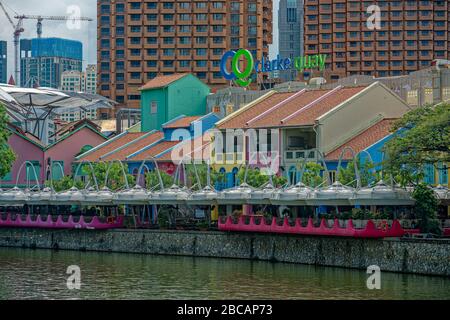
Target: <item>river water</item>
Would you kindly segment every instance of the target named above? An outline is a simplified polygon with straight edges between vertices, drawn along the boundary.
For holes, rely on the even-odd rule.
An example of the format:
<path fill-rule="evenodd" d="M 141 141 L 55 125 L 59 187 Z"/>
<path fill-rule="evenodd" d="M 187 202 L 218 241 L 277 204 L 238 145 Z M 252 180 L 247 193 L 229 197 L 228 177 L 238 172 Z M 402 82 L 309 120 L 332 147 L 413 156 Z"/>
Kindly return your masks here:
<path fill-rule="evenodd" d="M 0 299 L 450 299 L 450 279 L 446 278 L 388 273 L 381 273 L 381 290 L 368 290 L 366 286 L 367 275 L 364 271 L 288 264 L 237 260 L 121 254 L 74 252 L 66 251 L 30 250 L 0 248 Z M 69 290 L 67 286 L 67 267 L 73 265 L 79 266 L 81 271 L 81 290 Z"/>

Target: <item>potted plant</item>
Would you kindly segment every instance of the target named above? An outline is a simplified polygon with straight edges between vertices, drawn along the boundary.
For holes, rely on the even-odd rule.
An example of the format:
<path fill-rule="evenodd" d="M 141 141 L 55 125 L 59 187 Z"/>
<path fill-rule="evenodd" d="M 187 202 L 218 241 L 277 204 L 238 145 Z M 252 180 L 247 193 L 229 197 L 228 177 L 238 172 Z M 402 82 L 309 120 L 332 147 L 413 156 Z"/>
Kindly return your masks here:
<path fill-rule="evenodd" d="M 206 220 L 202 220 L 198 222 L 197 223 L 197 228 L 201 231 L 208 231 L 209 227 L 209 225 L 207 221 Z"/>

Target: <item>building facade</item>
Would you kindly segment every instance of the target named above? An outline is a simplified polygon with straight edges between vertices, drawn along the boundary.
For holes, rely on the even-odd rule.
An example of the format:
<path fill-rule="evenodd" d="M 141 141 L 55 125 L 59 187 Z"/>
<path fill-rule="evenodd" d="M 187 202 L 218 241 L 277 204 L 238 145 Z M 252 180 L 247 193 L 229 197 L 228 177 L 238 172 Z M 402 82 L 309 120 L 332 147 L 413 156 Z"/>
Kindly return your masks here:
<path fill-rule="evenodd" d="M 82 72 L 74 70 L 67 70 L 62 73 L 61 78 L 61 84 L 60 89 L 64 91 L 75 92 L 84 92 L 85 84 L 85 74 Z"/>
<path fill-rule="evenodd" d="M 19 187 L 25 187 L 29 185 L 36 185 L 36 179 L 41 187 L 50 179 L 50 170 L 49 165 L 52 164 L 52 172 L 54 180 L 60 180 L 63 176 L 71 174 L 73 170 L 72 165 L 76 157 L 83 150 L 95 147 L 105 142 L 107 138 L 102 135 L 97 128 L 82 120 L 81 126 L 72 125 L 73 130 L 66 130 L 63 135 L 59 136 L 52 144 L 45 146 L 38 138 L 16 126 L 9 124 L 8 129 L 12 135 L 9 137 L 8 144 L 16 155 L 16 159 L 11 169 L 10 173 L 0 179 L 1 187 L 14 187 L 16 183 L 17 176 Z M 29 162 L 20 170 L 25 161 Z"/>
<path fill-rule="evenodd" d="M 82 42 L 58 38 L 42 38 L 40 39 L 24 39 L 20 41 L 21 72 L 20 81 L 21 87 L 34 87 L 38 86 L 43 87 L 59 88 L 61 85 L 61 77 L 63 72 L 69 70 L 82 72 L 82 51 L 83 53 Z"/>
<path fill-rule="evenodd" d="M 96 94 L 97 92 L 97 65 L 93 64 L 89 64 L 86 69 L 85 74 L 85 92 L 91 94 Z"/>
<path fill-rule="evenodd" d="M 268 54 L 269 46 L 272 42 L 272 1 L 268 0 L 204 1 L 142 1 L 118 0 L 113 2 L 98 0 L 98 87 L 99 93 L 132 108 L 138 108 L 140 97 L 139 89 L 142 85 L 160 74 L 165 75 L 175 73 L 192 73 L 213 88 L 226 86 L 228 82 L 220 74 L 220 62 L 223 55 L 227 50 L 245 48 L 251 50 L 255 57 L 259 59 Z"/>
<path fill-rule="evenodd" d="M 450 54 L 449 41 L 449 1 L 441 0 L 372 1 L 364 0 L 333 0 L 327 1 L 305 0 L 305 55 L 328 54 L 325 72 L 314 72 L 312 76 L 323 76 L 329 80 L 335 80 L 348 76 L 359 74 L 379 77 L 398 76 L 429 67 L 434 59 L 448 59 Z"/>
<path fill-rule="evenodd" d="M 270 168 L 275 173 L 286 176 L 290 182 L 295 184 L 299 172 L 298 167 L 305 159 L 310 162 L 326 163 L 332 179 L 336 176 L 340 155 L 346 162 L 352 158 L 351 152 L 342 153 L 347 146 L 358 152 L 364 150 L 385 136 L 389 135 L 393 119 L 398 119 L 411 109 L 408 105 L 384 85 L 378 82 L 367 86 L 350 86 L 331 89 L 308 89 L 292 92 L 283 92 L 271 91 L 223 119 L 216 124 L 217 129 L 212 163 L 217 171 L 225 173 L 227 177 L 227 187 L 233 186 L 240 167 L 243 163 L 252 161 L 251 166 L 263 170 Z"/>
<path fill-rule="evenodd" d="M 0 41 L 0 83 L 7 83 L 7 42 L 5 41 Z"/>
<path fill-rule="evenodd" d="M 210 92 L 210 88 L 197 78 L 191 74 L 172 74 L 174 75 L 158 76 L 150 81 L 140 89 L 142 93 L 141 105 L 142 123 L 142 131 L 160 130 L 163 124 L 177 117 L 181 114 L 189 116 L 200 116 L 206 114 L 206 99 Z"/>
<path fill-rule="evenodd" d="M 64 91 L 75 92 L 81 92 L 91 94 L 96 94 L 97 76 L 97 71 L 96 65 L 87 65 L 86 71 L 82 72 L 75 70 L 68 70 L 63 72 L 61 76 L 61 84 L 60 89 Z"/>
<path fill-rule="evenodd" d="M 279 49 L 279 53 L 281 57 L 288 57 L 292 59 L 299 56 L 302 56 L 304 51 L 304 0 L 280 0 L 278 15 Z M 294 81 L 297 77 L 297 73 L 294 69 L 287 71 L 279 71 L 279 77 L 285 81 Z"/>

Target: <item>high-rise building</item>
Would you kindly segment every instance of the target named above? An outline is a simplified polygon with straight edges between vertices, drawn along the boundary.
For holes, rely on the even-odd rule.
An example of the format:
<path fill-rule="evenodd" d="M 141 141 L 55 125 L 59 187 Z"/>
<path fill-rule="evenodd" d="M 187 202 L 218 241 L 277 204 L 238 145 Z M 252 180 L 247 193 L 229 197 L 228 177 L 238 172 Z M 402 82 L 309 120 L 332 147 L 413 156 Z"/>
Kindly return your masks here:
<path fill-rule="evenodd" d="M 20 40 L 21 71 L 20 82 L 22 87 L 32 87 L 36 86 L 58 88 L 61 86 L 61 76 L 63 72 L 69 70 L 82 71 L 82 42 L 58 38 L 40 38 L 42 39 Z"/>
<path fill-rule="evenodd" d="M 67 70 L 69 71 L 64 71 L 61 76 L 61 84 L 60 88 L 62 91 L 77 92 L 84 92 L 85 90 L 85 73 L 83 72 L 78 71 L 74 70 Z"/>
<path fill-rule="evenodd" d="M 95 65 L 91 64 L 87 66 L 85 73 L 85 92 L 91 94 L 96 94 L 97 92 L 97 65 Z"/>
<path fill-rule="evenodd" d="M 96 84 L 97 70 L 96 65 L 87 65 L 86 71 L 82 72 L 75 70 L 68 70 L 63 72 L 61 76 L 61 82 L 60 89 L 64 91 L 75 92 L 82 92 L 92 94 L 96 94 Z"/>
<path fill-rule="evenodd" d="M 117 0 L 113 2 L 98 0 L 98 92 L 129 107 L 138 108 L 140 101 L 139 87 L 159 75 L 165 75 L 175 73 L 192 73 L 213 88 L 227 86 L 228 82 L 220 74 L 220 62 L 223 54 L 230 49 L 248 48 L 258 60 L 268 54 L 269 46 L 272 42 L 272 0 L 199 1 L 195 0 L 171 1 Z"/>
<path fill-rule="evenodd" d="M 331 0 L 325 2 L 314 0 L 305 0 L 305 54 L 309 55 L 322 54 L 328 54 L 326 69 L 322 72 L 314 72 L 314 75 L 321 75 L 330 80 L 334 80 L 344 77 L 358 74 L 371 75 L 379 77 L 403 75 L 430 66 L 434 59 L 448 59 L 450 54 L 449 32 L 450 28 L 449 17 L 450 4 L 448 0 L 409 0 L 405 1 Z"/>
<path fill-rule="evenodd" d="M 6 83 L 7 81 L 7 42 L 5 41 L 0 41 L 0 83 Z"/>
<path fill-rule="evenodd" d="M 304 0 L 280 0 L 278 13 L 279 53 L 281 57 L 294 59 L 295 57 L 302 56 L 304 51 L 304 15 L 303 17 L 304 9 Z M 288 71 L 279 71 L 279 77 L 285 81 L 291 81 L 296 79 L 297 73 L 294 68 Z"/>

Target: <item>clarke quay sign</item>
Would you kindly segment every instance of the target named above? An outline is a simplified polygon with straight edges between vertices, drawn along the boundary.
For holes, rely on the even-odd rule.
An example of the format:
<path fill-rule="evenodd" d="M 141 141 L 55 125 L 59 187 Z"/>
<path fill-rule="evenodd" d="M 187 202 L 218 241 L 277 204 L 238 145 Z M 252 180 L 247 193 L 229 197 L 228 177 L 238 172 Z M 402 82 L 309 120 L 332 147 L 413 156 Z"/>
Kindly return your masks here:
<path fill-rule="evenodd" d="M 240 86 L 245 87 L 251 84 L 252 81 L 251 76 L 253 72 L 257 73 L 264 73 L 274 71 L 279 71 L 295 69 L 300 72 L 302 72 L 306 69 L 318 69 L 322 71 L 325 69 L 325 65 L 327 58 L 327 54 L 321 54 L 306 56 L 300 56 L 293 59 L 289 58 L 282 58 L 278 54 L 277 59 L 271 60 L 264 58 L 256 61 L 250 51 L 245 49 L 241 49 L 237 51 L 228 51 L 223 55 L 220 66 L 223 77 L 227 80 L 236 82 Z M 246 62 L 246 68 L 243 70 L 240 69 L 239 64 L 240 59 Z M 230 58 L 231 60 L 231 73 L 227 67 L 227 63 Z"/>

